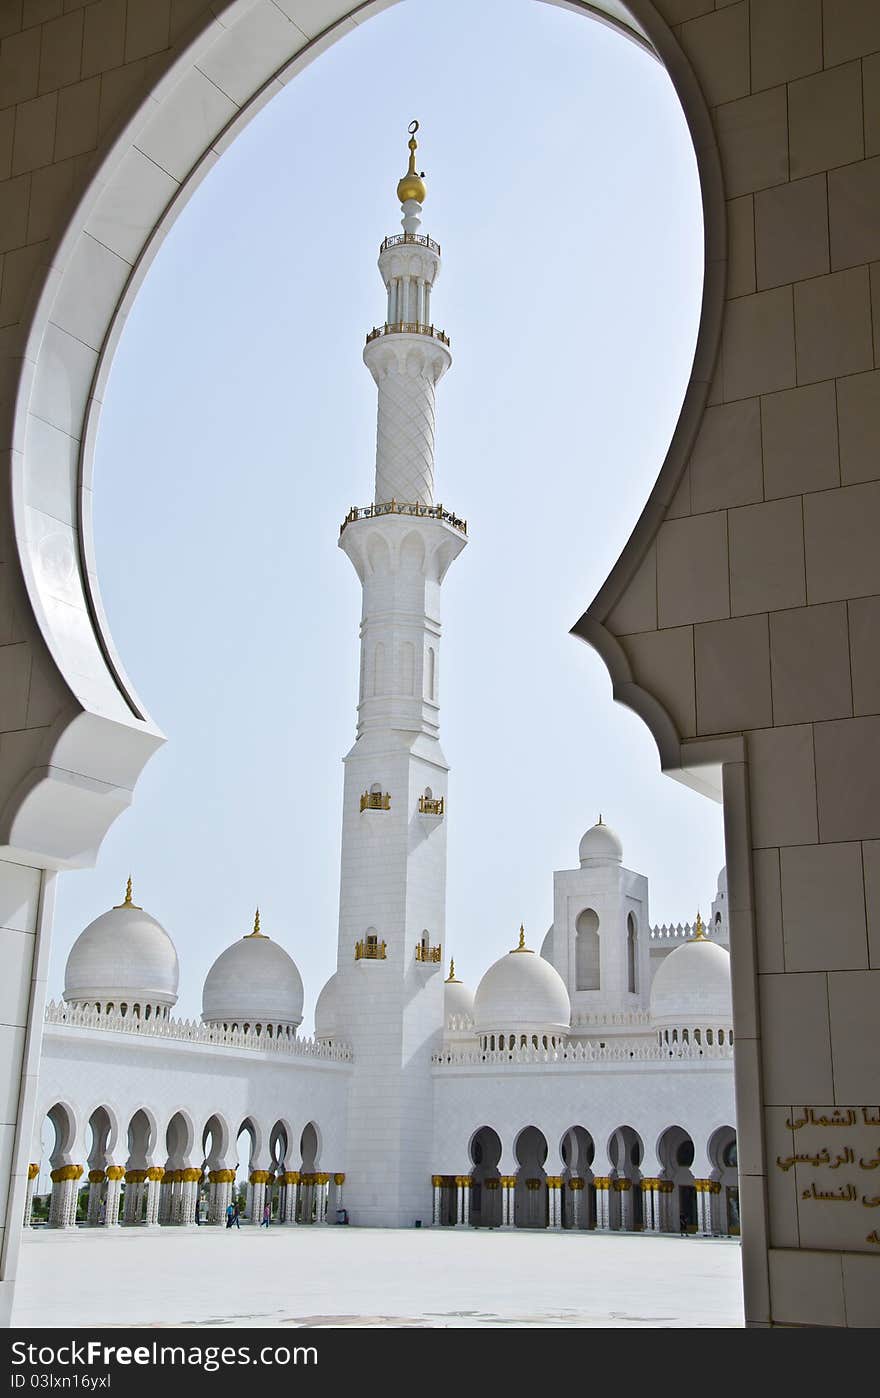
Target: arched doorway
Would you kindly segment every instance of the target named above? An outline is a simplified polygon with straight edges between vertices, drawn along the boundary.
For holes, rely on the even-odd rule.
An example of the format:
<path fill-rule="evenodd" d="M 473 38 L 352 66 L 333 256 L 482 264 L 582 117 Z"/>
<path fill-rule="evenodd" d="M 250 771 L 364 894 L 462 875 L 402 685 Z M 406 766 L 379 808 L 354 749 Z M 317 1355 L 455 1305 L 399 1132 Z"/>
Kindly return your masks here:
<path fill-rule="evenodd" d="M 697 1232 L 699 1219 L 697 1201 L 697 1194 L 691 1169 L 694 1159 L 694 1141 L 682 1126 L 675 1125 L 666 1129 L 660 1138 L 658 1155 L 663 1167 L 661 1173 L 661 1219 L 663 1231 L 693 1234 Z"/>
<path fill-rule="evenodd" d="M 537 1127 L 531 1125 L 524 1128 L 516 1138 L 514 1151 L 518 1166 L 514 1195 L 514 1223 L 517 1228 L 543 1229 L 549 1226 L 549 1193 L 544 1165 L 547 1158 L 548 1148 L 546 1137 Z"/>
<path fill-rule="evenodd" d="M 562 1197 L 562 1228 L 579 1230 L 595 1229 L 596 1216 L 592 1164 L 595 1153 L 594 1141 L 589 1132 L 581 1125 L 575 1125 L 566 1132 L 561 1142 L 561 1156 L 564 1163 Z"/>
<path fill-rule="evenodd" d="M 470 1143 L 470 1153 L 472 1162 L 470 1196 L 470 1224 L 475 1227 L 498 1228 L 502 1222 L 502 1191 L 499 1167 L 502 1151 L 502 1143 L 497 1133 L 492 1127 L 482 1126 L 473 1136 Z"/>

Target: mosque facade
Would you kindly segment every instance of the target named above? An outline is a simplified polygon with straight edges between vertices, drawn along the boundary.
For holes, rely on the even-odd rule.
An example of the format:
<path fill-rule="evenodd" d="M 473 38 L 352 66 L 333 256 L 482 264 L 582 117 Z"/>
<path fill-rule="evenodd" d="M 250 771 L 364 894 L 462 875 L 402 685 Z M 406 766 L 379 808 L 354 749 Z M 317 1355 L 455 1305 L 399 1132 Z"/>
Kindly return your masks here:
<path fill-rule="evenodd" d="M 384 239 L 378 261 L 387 297 L 386 320 L 368 334 L 363 358 L 379 390 L 374 500 L 346 514 L 338 542 L 357 572 L 363 595 L 357 733 L 345 765 L 337 968 L 316 999 L 314 1038 L 300 1036 L 305 991 L 294 959 L 259 923 L 219 955 L 205 980 L 200 1022 L 175 1018 L 180 969 L 172 937 L 127 891 L 123 900 L 84 929 L 67 960 L 63 998 L 46 1009 L 37 1111 L 38 1132 L 48 1117 L 54 1137 L 43 1162 L 38 1139 L 31 1158 L 25 1221 L 55 1227 L 180 1226 L 221 1222 L 232 1196 L 246 1186 L 245 1218 L 258 1225 L 266 1205 L 278 1223 L 689 1231 L 705 1234 L 739 1234 L 727 895 L 723 870 L 707 924 L 651 927 L 647 878 L 625 868 L 621 840 L 601 818 L 580 840 L 577 866 L 553 873 L 553 922 L 540 948 L 529 947 L 523 928 L 472 991 L 448 966 L 445 921 L 446 823 L 453 816 L 439 731 L 441 592 L 446 573 L 467 543 L 466 521 L 434 499 L 435 390 L 452 361 L 448 336 L 433 323 L 431 301 L 441 265 L 440 246 L 420 230 L 426 184 L 416 168 L 414 122 L 407 172 L 398 184 L 403 232 Z"/>

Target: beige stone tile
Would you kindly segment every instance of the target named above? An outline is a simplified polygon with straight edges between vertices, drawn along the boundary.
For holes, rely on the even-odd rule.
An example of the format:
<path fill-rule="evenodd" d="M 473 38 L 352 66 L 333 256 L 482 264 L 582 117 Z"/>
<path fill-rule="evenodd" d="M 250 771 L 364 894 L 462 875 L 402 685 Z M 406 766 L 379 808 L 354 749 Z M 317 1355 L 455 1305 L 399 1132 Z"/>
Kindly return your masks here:
<path fill-rule="evenodd" d="M 814 724 L 814 741 L 820 840 L 824 842 L 880 838 L 880 717 L 872 716 Z"/>
<path fill-rule="evenodd" d="M 828 177 L 829 214 L 831 242 L 831 264 L 834 269 L 843 268 L 880 258 L 880 156 L 830 171 Z"/>
<path fill-rule="evenodd" d="M 786 181 L 788 177 L 788 138 L 786 88 L 782 86 L 722 105 L 713 114 L 720 150 L 727 197 L 734 197 Z"/>
<path fill-rule="evenodd" d="M 203 0 L 172 0 L 171 7 L 171 29 L 170 36 L 172 42 L 190 29 L 198 20 L 203 20 L 205 13 L 205 8 Z"/>
<path fill-rule="evenodd" d="M 872 330 L 875 367 L 880 367 L 880 262 L 873 262 L 869 268 L 869 273 L 872 319 Z"/>
<path fill-rule="evenodd" d="M 828 991 L 833 1062 L 835 1101 L 846 1104 L 876 1103 L 880 1078 L 880 970 L 831 972 L 828 977 Z"/>
<path fill-rule="evenodd" d="M 826 976 L 820 973 L 786 973 L 759 976 L 759 991 L 762 1027 L 765 1106 L 780 1106 L 800 1102 L 833 1101 L 833 1090 Z"/>
<path fill-rule="evenodd" d="M 21 643 L 0 647 L 0 729 L 5 731 L 23 728 L 25 724 L 31 664 L 31 643 Z"/>
<path fill-rule="evenodd" d="M 869 157 L 880 154 L 880 52 L 862 60 L 865 137 L 865 154 Z"/>
<path fill-rule="evenodd" d="M 856 715 L 880 714 L 880 647 L 877 642 L 880 631 L 880 596 L 852 599 L 848 605 L 854 711 Z"/>
<path fill-rule="evenodd" d="M 754 216 L 753 195 L 744 195 L 727 202 L 728 228 L 728 273 L 727 294 L 730 298 L 752 294 L 756 290 Z"/>
<path fill-rule="evenodd" d="M 607 618 L 608 629 L 617 636 L 655 629 L 657 625 L 657 590 L 656 579 L 657 563 L 656 544 L 652 544 L 640 566 L 628 585 L 622 597 Z"/>
<path fill-rule="evenodd" d="M 793 313 L 791 288 L 785 287 L 730 301 L 726 308 L 721 352 L 724 398 L 728 401 L 795 386 L 796 378 Z"/>
<path fill-rule="evenodd" d="M 97 144 L 100 89 L 100 79 L 95 77 L 63 89 L 58 95 L 58 117 L 55 147 L 55 161 L 62 161 L 68 158 L 94 149 Z"/>
<path fill-rule="evenodd" d="M 755 849 L 752 856 L 755 897 L 755 920 L 758 966 L 759 972 L 781 972 L 785 970 L 782 925 L 781 885 L 779 863 L 779 851 L 775 849 Z"/>
<path fill-rule="evenodd" d="M 768 629 L 765 615 L 700 624 L 693 629 L 696 667 L 697 728 L 699 734 L 722 733 L 764 727 L 772 722 Z"/>
<path fill-rule="evenodd" d="M 825 492 L 811 493 L 803 497 L 805 551 L 808 603 L 813 603 L 872 595 L 880 591 L 880 551 L 876 546 L 877 530 L 880 526 L 880 483 L 872 482 Z"/>
<path fill-rule="evenodd" d="M 748 747 L 750 774 L 750 809 L 754 848 L 817 843 L 818 832 L 812 730 L 809 724 L 756 731 L 748 735 Z"/>
<path fill-rule="evenodd" d="M 873 3 L 866 3 L 862 0 L 823 0 L 823 35 L 825 62 L 828 67 L 880 50 L 880 7 Z"/>
<path fill-rule="evenodd" d="M 44 242 L 17 248 L 5 254 L 3 266 L 2 292 L 0 292 L 0 326 L 14 325 L 20 320 L 33 284 L 36 271 L 47 252 L 47 246 Z"/>
<path fill-rule="evenodd" d="M 691 19 L 714 9 L 714 0 L 657 0 L 657 8 L 670 26 Z"/>
<path fill-rule="evenodd" d="M 869 956 L 869 964 L 872 969 L 880 969 L 880 841 L 865 841 L 862 845 Z"/>
<path fill-rule="evenodd" d="M 39 93 L 46 93 L 77 81 L 80 76 L 83 24 L 83 12 L 79 10 L 64 15 L 44 25 L 42 33 L 39 74 Z"/>
<path fill-rule="evenodd" d="M 10 177 L 11 171 L 15 116 L 15 109 L 10 107 L 0 111 L 0 181 L 5 181 Z"/>
<path fill-rule="evenodd" d="M 83 167 L 86 156 L 79 156 L 66 160 L 59 161 L 35 171 L 29 176 L 31 183 L 28 211 L 27 237 L 29 242 L 48 239 L 53 232 L 62 210 L 71 198 L 74 184 Z"/>
<path fill-rule="evenodd" d="M 22 0 L 11 0 L 11 2 L 0 8 L 0 38 L 18 32 L 21 28 Z"/>
<path fill-rule="evenodd" d="M 788 108 L 791 179 L 797 179 L 863 158 L 864 153 L 860 63 L 855 62 L 791 82 L 788 89 Z"/>
<path fill-rule="evenodd" d="M 852 716 L 852 700 L 846 603 L 839 602 L 774 612 L 770 617 L 771 666 L 774 720 L 781 725 Z"/>
<path fill-rule="evenodd" d="M 751 83 L 753 92 L 798 78 L 820 70 L 822 65 L 821 18 L 820 0 L 751 0 L 750 13 L 751 61 Z"/>
<path fill-rule="evenodd" d="M 40 25 L 54 18 L 62 13 L 63 7 L 63 0 L 24 0 L 22 15 L 23 26 Z"/>
<path fill-rule="evenodd" d="M 845 1327 L 846 1321 L 840 1254 L 839 1253 L 782 1249 L 769 1252 L 772 1317 L 776 1325 Z"/>
<path fill-rule="evenodd" d="M 683 24 L 680 33 L 681 44 L 693 67 L 709 106 L 713 106 L 745 96 L 749 91 L 749 46 L 747 5 L 741 2 Z"/>
<path fill-rule="evenodd" d="M 29 193 L 29 181 L 27 175 L 16 179 L 8 180 L 0 184 L 0 253 L 20 246 L 25 242 L 27 225 Z"/>
<path fill-rule="evenodd" d="M 852 484 L 880 478 L 880 370 L 839 379 L 836 385 L 840 443 L 840 457 L 841 479 L 844 484 Z"/>
<path fill-rule="evenodd" d="M 849 1252 L 842 1255 L 841 1259 L 843 1274 L 847 1328 L 880 1328 L 880 1287 L 876 1286 L 877 1259 L 869 1255 Z"/>
<path fill-rule="evenodd" d="M 729 611 L 727 539 L 727 520 L 723 511 L 684 519 L 664 522 L 658 534 L 658 619 L 661 627 L 673 627 L 728 616 Z"/>
<path fill-rule="evenodd" d="M 51 163 L 53 154 L 57 105 L 57 93 L 51 93 L 22 104 L 17 108 L 13 151 L 12 172 L 14 176 Z"/>
<path fill-rule="evenodd" d="M 793 497 L 730 510 L 728 518 L 730 561 L 731 612 L 735 616 L 800 606 L 806 602 L 804 564 L 802 511 L 800 499 Z"/>
<path fill-rule="evenodd" d="M 767 499 L 832 488 L 839 485 L 837 425 L 837 408 L 833 382 L 828 381 L 764 396 L 761 400 L 762 432 L 764 471 L 764 493 Z"/>
<path fill-rule="evenodd" d="M 688 465 L 683 472 L 679 483 L 666 511 L 666 519 L 674 519 L 688 516 L 692 513 L 691 506 L 691 491 L 690 468 Z"/>
<path fill-rule="evenodd" d="M 88 77 L 121 66 L 124 60 L 125 36 L 125 0 L 99 0 L 88 7 L 84 14 L 84 29 L 82 59 L 82 77 Z"/>
<path fill-rule="evenodd" d="M 758 192 L 755 196 L 755 230 L 757 285 L 759 290 L 827 273 L 829 269 L 828 217 L 826 179 L 823 174 Z"/>
<path fill-rule="evenodd" d="M 759 399 L 753 398 L 706 408 L 690 461 L 692 511 L 698 513 L 762 500 L 761 429 Z"/>
<path fill-rule="evenodd" d="M 126 22 L 125 47 L 125 62 L 130 62 L 167 48 L 170 32 L 170 0 L 128 0 Z"/>
<path fill-rule="evenodd" d="M 693 627 L 687 626 L 627 636 L 621 642 L 632 667 L 635 680 L 663 704 L 673 721 L 680 736 L 689 737 L 696 734 Z"/>
<path fill-rule="evenodd" d="M 33 29 L 14 34 L 3 39 L 0 45 L 0 99 L 6 107 L 29 100 L 37 95 L 38 89 L 40 42 L 40 29 Z"/>
<path fill-rule="evenodd" d="M 867 268 L 860 267 L 799 283 L 794 288 L 794 307 L 797 347 L 797 382 L 801 384 L 866 371 L 874 366 L 870 295 Z"/>
<path fill-rule="evenodd" d="M 780 852 L 785 967 L 787 971 L 851 970 L 867 968 L 867 942 L 861 848 L 858 843 L 837 843 L 824 845 L 783 848 Z"/>

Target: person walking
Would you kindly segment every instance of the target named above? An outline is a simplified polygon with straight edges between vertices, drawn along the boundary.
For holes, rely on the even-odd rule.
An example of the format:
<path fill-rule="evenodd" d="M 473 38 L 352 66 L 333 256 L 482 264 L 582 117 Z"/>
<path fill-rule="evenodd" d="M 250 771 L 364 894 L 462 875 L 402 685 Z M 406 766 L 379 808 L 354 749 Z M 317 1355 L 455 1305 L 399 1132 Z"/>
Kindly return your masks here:
<path fill-rule="evenodd" d="M 226 1228 L 231 1230 L 235 1215 L 235 1210 L 231 1200 L 226 1209 Z"/>
<path fill-rule="evenodd" d="M 202 1203 L 200 1195 L 197 1193 L 195 1203 L 195 1222 L 199 1227 L 201 1224 L 201 1211 Z"/>
<path fill-rule="evenodd" d="M 241 1207 L 240 1202 L 237 1198 L 234 1203 L 233 1214 L 233 1219 L 232 1221 L 236 1228 L 240 1229 L 240 1219 Z"/>
<path fill-rule="evenodd" d="M 264 1205 L 260 1227 L 269 1227 L 271 1219 L 271 1207 L 268 1201 Z"/>
<path fill-rule="evenodd" d="M 683 1212 L 680 1215 L 680 1237 L 688 1237 L 688 1229 L 687 1220 Z"/>

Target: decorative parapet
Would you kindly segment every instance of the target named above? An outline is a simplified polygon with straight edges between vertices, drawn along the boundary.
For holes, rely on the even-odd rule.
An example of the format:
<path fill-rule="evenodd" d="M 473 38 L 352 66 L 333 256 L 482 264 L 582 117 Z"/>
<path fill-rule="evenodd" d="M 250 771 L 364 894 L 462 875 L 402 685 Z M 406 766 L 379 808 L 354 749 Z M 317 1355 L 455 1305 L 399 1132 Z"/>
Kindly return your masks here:
<path fill-rule="evenodd" d="M 450 343 L 449 337 L 446 333 L 432 325 L 424 324 L 420 322 L 394 322 L 375 327 L 367 334 L 366 339 L 367 344 L 383 336 L 397 334 L 416 334 L 429 337 L 438 341 L 448 347 Z"/>
<path fill-rule="evenodd" d="M 355 945 L 355 960 L 386 960 L 386 942 L 370 937 L 364 940 L 358 940 Z"/>
<path fill-rule="evenodd" d="M 425 235 L 408 232 L 395 235 L 390 235 L 383 240 L 380 249 L 380 254 L 392 247 L 407 244 L 411 244 L 423 246 L 434 252 L 439 257 L 441 253 L 440 244 Z"/>
<path fill-rule="evenodd" d="M 365 507 L 352 507 L 340 526 L 341 535 L 348 525 L 356 521 L 393 514 L 416 517 L 437 519 L 450 525 L 465 535 L 467 534 L 467 521 L 460 518 L 444 508 L 442 504 L 426 505 L 419 502 L 400 502 L 393 500 L 371 504 Z"/>
<path fill-rule="evenodd" d="M 224 1030 L 220 1025 L 206 1025 L 198 1021 L 174 1018 L 144 1021 L 136 1017 L 124 1016 L 114 1012 L 109 1014 L 50 1000 L 46 1007 L 44 1024 L 87 1030 L 107 1031 L 147 1038 L 189 1042 L 198 1045 L 215 1045 L 297 1057 L 351 1062 L 353 1053 L 349 1045 L 336 1043 L 329 1045 L 316 1040 L 297 1036 L 271 1036 L 251 1030 Z"/>
<path fill-rule="evenodd" d="M 415 950 L 415 958 L 417 962 L 432 963 L 439 963 L 441 960 L 441 945 L 431 946 L 421 943 L 417 943 Z"/>
<path fill-rule="evenodd" d="M 691 940 L 697 936 L 697 924 L 684 923 L 654 926 L 649 929 L 649 941 L 653 944 L 672 941 L 677 942 Z M 704 935 L 705 925 L 701 923 L 701 928 Z"/>
<path fill-rule="evenodd" d="M 572 1030 L 579 1029 L 607 1029 L 615 1027 L 628 1027 L 635 1028 L 652 1027 L 652 1022 L 650 1013 L 646 1011 L 635 1011 L 601 1014 L 585 1012 L 573 1013 L 571 1022 Z"/>
<path fill-rule="evenodd" d="M 377 792 L 365 791 L 360 798 L 360 811 L 371 810 L 381 810 L 385 811 L 390 810 L 391 804 L 391 798 L 390 793 L 384 792 Z"/>
<path fill-rule="evenodd" d="M 419 799 L 418 809 L 420 814 L 432 816 L 443 816 L 445 807 L 445 797 L 433 799 L 422 795 Z"/>
<path fill-rule="evenodd" d="M 578 1066 L 586 1064 L 686 1061 L 694 1064 L 709 1060 L 733 1060 L 733 1045 L 694 1045 L 684 1044 L 664 1045 L 621 1040 L 602 1047 L 588 1043 L 579 1043 L 545 1049 L 532 1046 L 503 1050 L 459 1049 L 451 1047 L 433 1055 L 432 1062 L 435 1066 L 483 1066 L 550 1063 Z"/>

